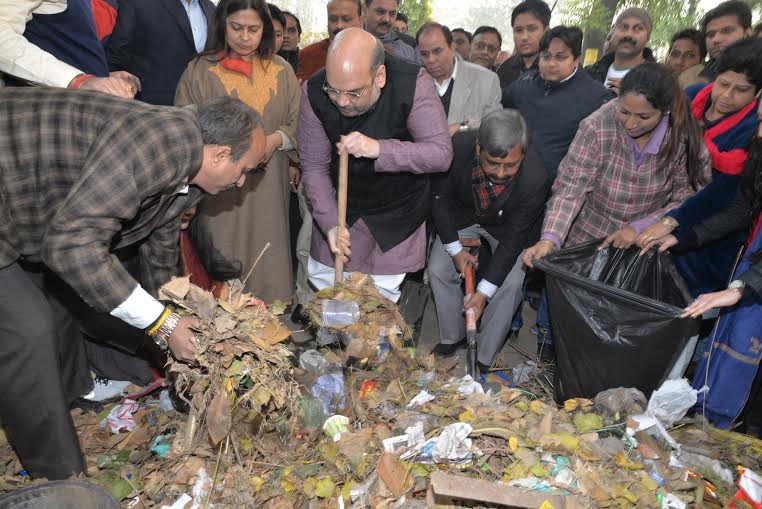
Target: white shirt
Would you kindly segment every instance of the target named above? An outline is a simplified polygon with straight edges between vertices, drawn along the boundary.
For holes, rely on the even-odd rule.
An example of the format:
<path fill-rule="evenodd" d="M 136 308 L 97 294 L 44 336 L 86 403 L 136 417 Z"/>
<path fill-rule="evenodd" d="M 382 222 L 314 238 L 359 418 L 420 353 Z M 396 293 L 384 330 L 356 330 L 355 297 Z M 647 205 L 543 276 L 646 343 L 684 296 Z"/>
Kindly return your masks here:
<path fill-rule="evenodd" d="M 631 69 L 615 69 L 613 64 L 611 64 L 608 70 L 606 78 L 604 85 L 607 89 L 611 84 L 611 78 L 620 79 L 624 77 Z"/>
<path fill-rule="evenodd" d="M 51 54 L 28 41 L 23 35 L 27 24 L 32 18 L 32 14 L 57 14 L 65 11 L 67 7 L 67 0 L 0 0 L 0 71 L 27 81 L 40 85 L 60 87 L 67 87 L 71 80 L 84 72 L 59 60 Z"/>
<path fill-rule="evenodd" d="M 453 71 L 450 77 L 446 79 L 440 85 L 434 78 L 434 83 L 438 93 L 441 98 L 447 91 L 449 87 L 452 80 L 456 78 L 459 63 L 457 57 L 455 57 L 455 62 L 454 66 Z"/>
<path fill-rule="evenodd" d="M 199 1 L 200 0 L 179 0 L 183 6 L 188 16 L 194 41 L 194 45 L 197 52 L 201 53 L 205 47 L 207 36 L 207 20 Z"/>

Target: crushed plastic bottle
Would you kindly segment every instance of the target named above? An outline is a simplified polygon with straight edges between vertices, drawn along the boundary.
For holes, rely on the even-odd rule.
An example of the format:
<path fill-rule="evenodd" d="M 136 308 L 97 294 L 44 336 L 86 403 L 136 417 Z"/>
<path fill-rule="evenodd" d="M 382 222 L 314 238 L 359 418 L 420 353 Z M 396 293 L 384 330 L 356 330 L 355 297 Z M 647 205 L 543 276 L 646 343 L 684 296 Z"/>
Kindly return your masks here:
<path fill-rule="evenodd" d="M 352 325 L 360 319 L 360 310 L 357 302 L 331 299 L 326 299 L 322 301 L 322 320 L 325 326 L 330 327 L 339 327 Z"/>

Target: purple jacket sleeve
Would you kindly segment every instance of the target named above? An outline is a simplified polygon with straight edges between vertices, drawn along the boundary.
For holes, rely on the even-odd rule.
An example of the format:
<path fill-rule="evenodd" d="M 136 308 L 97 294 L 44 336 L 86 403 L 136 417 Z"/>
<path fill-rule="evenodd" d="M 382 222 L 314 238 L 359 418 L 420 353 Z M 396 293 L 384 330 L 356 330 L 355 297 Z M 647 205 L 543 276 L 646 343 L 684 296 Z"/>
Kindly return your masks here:
<path fill-rule="evenodd" d="M 301 163 L 302 181 L 308 198 L 312 206 L 312 214 L 314 219 L 322 232 L 326 233 L 338 224 L 338 214 L 335 190 L 330 177 L 331 144 L 321 122 L 316 116 L 310 105 L 305 82 L 302 87 L 302 98 L 300 103 L 299 120 L 297 126 L 297 145 Z"/>
<path fill-rule="evenodd" d="M 443 106 L 435 89 L 432 79 L 422 67 L 417 77 L 416 88 L 413 105 L 407 121 L 407 127 L 413 138 L 412 142 L 393 139 L 380 140 L 380 154 L 375 164 L 375 171 L 380 172 L 398 172 L 429 173 L 444 172 L 448 170 L 453 156 L 452 143 Z"/>

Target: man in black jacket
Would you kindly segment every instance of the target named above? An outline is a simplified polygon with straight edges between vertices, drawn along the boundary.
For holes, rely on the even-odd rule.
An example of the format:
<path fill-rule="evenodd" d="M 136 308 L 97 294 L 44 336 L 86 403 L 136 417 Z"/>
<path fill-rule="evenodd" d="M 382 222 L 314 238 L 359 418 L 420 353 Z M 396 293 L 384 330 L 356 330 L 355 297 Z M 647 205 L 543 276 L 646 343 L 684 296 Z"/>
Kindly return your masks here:
<path fill-rule="evenodd" d="M 540 42 L 543 36 L 547 32 L 551 17 L 551 10 L 543 0 L 524 0 L 513 9 L 511 16 L 511 24 L 513 31 L 515 54 L 506 60 L 497 70 L 501 88 L 507 87 L 525 73 L 538 68 L 540 47 Z"/>
<path fill-rule="evenodd" d="M 598 81 L 618 95 L 619 84 L 621 80 L 630 70 L 647 61 L 655 61 L 652 51 L 647 46 L 653 25 L 650 15 L 643 8 L 631 7 L 624 10 L 617 18 L 614 25 L 613 44 L 613 51 L 605 55 L 595 63 L 585 69 L 594 80 Z"/>
<path fill-rule="evenodd" d="M 449 356 L 465 345 L 465 326 L 462 309 L 474 308 L 477 319 L 484 314 L 478 338 L 478 360 L 482 373 L 488 369 L 500 348 L 510 328 L 512 317 L 520 302 L 525 272 L 521 262 L 521 251 L 531 243 L 530 234 L 536 221 L 540 218 L 548 191 L 548 178 L 542 161 L 537 153 L 527 148 L 527 127 L 519 112 L 507 109 L 493 112 L 483 118 L 477 136 L 475 154 L 472 134 L 457 135 L 454 141 L 456 154 L 447 179 L 438 183 L 433 208 L 434 223 L 438 234 L 429 259 L 430 280 L 436 303 L 441 342 L 432 350 L 436 355 Z M 459 238 L 479 238 L 488 243 L 493 254 L 475 293 L 464 300 L 460 278 L 467 264 L 476 264 L 476 258 L 463 249 Z"/>
<path fill-rule="evenodd" d="M 132 0 L 120 2 L 116 25 L 106 48 L 109 70 L 126 70 L 138 77 L 141 83 L 141 90 L 136 98 L 151 104 L 162 105 L 173 105 L 178 82 L 189 61 L 204 48 L 215 7 L 211 0 Z"/>

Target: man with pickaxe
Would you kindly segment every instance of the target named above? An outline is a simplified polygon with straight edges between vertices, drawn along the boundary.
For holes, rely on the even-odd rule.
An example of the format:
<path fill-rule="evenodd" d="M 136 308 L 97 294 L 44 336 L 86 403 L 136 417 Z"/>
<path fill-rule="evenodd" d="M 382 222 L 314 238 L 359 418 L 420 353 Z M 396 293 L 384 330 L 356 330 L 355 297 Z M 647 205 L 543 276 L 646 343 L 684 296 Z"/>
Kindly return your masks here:
<path fill-rule="evenodd" d="M 454 140 L 455 156 L 448 176 L 435 188 L 433 212 L 437 235 L 429 260 L 430 283 L 435 297 L 441 341 L 433 350 L 434 354 L 447 357 L 466 345 L 466 329 L 461 310 L 473 321 L 481 319 L 478 341 L 477 371 L 486 372 L 507 336 L 513 316 L 522 298 L 522 287 L 525 274 L 521 259 L 522 249 L 531 244 L 534 227 L 541 218 L 549 187 L 547 173 L 538 154 L 527 147 L 527 128 L 521 114 L 514 110 L 506 109 L 490 113 L 483 118 L 475 140 L 469 133 L 458 134 Z M 474 291 L 464 296 L 461 286 L 461 275 L 470 271 L 476 264 L 476 257 L 465 249 L 474 239 L 481 239 L 489 244 L 492 257 Z"/>

